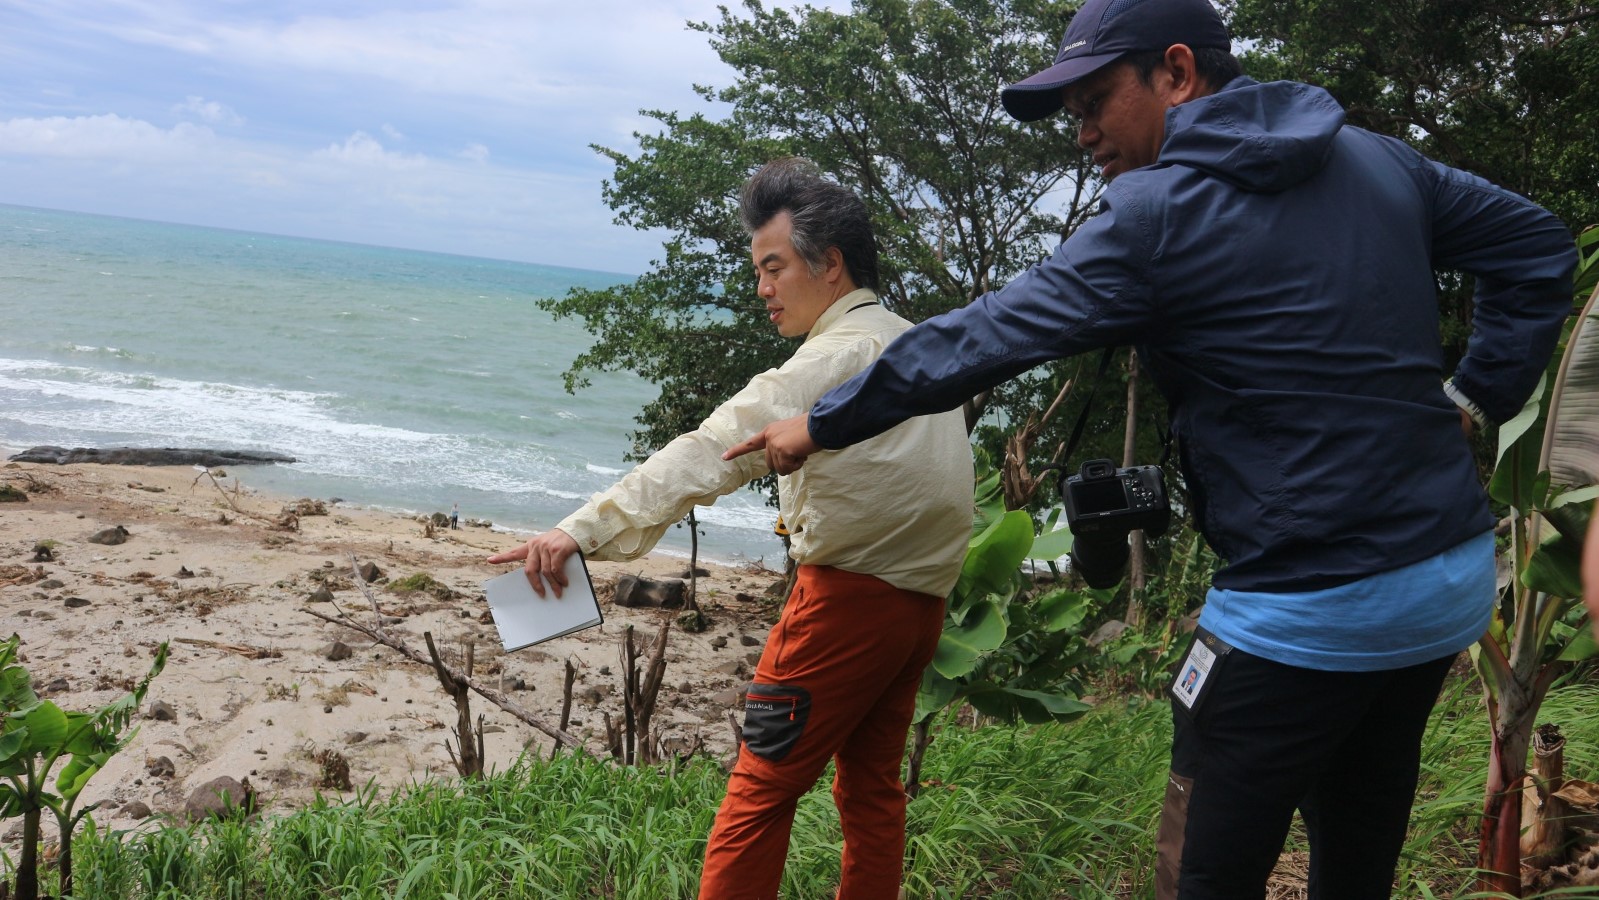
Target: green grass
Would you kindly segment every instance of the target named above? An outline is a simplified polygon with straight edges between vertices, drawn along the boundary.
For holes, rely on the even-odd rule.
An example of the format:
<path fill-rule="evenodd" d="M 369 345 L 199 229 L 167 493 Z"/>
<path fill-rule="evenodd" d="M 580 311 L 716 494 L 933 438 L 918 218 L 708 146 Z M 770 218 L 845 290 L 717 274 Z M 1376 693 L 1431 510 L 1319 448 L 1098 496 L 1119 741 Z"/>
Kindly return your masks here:
<path fill-rule="evenodd" d="M 552 763 L 530 762 L 482 781 L 420 784 L 381 801 L 370 791 L 349 802 L 323 802 L 256 825 L 212 823 L 186 828 L 148 826 L 127 834 L 88 833 L 75 844 L 79 897 L 107 900 L 119 898 L 692 898 L 706 837 L 726 779 L 717 765 L 705 760 L 676 770 L 630 769 L 564 755 Z M 1153 836 L 1164 786 L 1170 725 L 1165 703 L 1108 704 L 1071 725 L 1026 727 L 944 725 L 928 752 L 923 792 L 910 806 L 906 888 L 915 897 L 1152 898 Z M 1424 742 L 1423 779 L 1395 896 L 1467 897 L 1487 754 L 1487 730 L 1474 685 L 1461 682 L 1440 704 Z M 828 786 L 829 776 L 799 803 L 782 894 L 786 898 L 828 898 L 836 888 L 841 837 Z M 1592 776 L 1599 763 L 1599 690 L 1579 684 L 1552 692 L 1540 720 L 1560 722 L 1568 736 L 1567 771 L 1574 777 Z"/>

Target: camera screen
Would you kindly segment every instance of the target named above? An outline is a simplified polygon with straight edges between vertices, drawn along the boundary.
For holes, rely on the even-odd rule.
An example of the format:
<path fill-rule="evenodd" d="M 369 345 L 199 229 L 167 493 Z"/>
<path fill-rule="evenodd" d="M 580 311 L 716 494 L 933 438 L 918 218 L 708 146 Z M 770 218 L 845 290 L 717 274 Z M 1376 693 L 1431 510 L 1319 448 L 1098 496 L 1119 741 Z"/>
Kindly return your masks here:
<path fill-rule="evenodd" d="M 1124 510 L 1129 507 L 1125 490 L 1121 478 L 1113 478 L 1100 481 L 1070 483 L 1077 514 L 1082 515 Z"/>

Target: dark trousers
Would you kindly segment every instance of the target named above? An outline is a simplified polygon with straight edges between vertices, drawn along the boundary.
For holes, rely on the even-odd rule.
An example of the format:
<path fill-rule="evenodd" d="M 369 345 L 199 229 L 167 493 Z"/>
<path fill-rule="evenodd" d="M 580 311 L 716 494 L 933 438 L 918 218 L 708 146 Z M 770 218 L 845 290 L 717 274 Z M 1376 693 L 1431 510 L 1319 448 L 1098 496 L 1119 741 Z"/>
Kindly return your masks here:
<path fill-rule="evenodd" d="M 1211 674 L 1195 713 L 1175 704 L 1172 765 L 1160 827 L 1157 896 L 1164 900 L 1246 900 L 1264 897 L 1265 883 L 1280 854 L 1296 807 L 1304 819 L 1310 845 L 1309 897 L 1313 900 L 1364 900 L 1389 897 L 1418 779 L 1421 735 L 1454 656 L 1400 669 L 1375 672 L 1327 672 L 1284 665 L 1233 649 Z"/>

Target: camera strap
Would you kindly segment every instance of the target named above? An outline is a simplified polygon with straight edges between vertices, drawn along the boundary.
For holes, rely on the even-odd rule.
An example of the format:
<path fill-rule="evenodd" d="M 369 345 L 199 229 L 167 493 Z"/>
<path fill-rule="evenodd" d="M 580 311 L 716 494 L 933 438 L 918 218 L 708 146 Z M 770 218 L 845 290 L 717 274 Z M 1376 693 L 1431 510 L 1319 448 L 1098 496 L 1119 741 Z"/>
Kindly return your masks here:
<path fill-rule="evenodd" d="M 1103 351 L 1097 373 L 1090 385 L 1089 392 L 1064 449 L 1058 458 L 1069 460 L 1081 437 L 1087 421 L 1098 385 L 1102 381 L 1109 368 L 1115 348 L 1107 347 Z"/>
<path fill-rule="evenodd" d="M 1088 395 L 1076 421 L 1063 451 L 1057 458 L 1069 460 L 1081 437 L 1090 413 L 1095 392 L 1107 373 L 1114 353 L 1115 347 L 1108 347 L 1103 350 L 1098 369 L 1090 386 Z M 1163 468 L 1171 457 L 1173 446 L 1173 435 L 1160 424 L 1158 417 L 1152 414 L 1151 419 L 1163 449 L 1159 464 Z"/>

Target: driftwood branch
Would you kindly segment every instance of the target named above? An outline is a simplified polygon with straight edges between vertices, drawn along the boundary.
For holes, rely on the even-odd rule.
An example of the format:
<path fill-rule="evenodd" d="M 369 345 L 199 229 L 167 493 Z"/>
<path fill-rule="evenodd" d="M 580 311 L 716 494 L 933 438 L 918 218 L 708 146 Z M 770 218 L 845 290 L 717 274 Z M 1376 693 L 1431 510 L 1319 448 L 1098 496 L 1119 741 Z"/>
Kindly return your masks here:
<path fill-rule="evenodd" d="M 556 741 L 587 754 L 587 750 L 581 740 L 563 730 L 550 726 L 501 692 L 455 670 L 441 660 L 435 661 L 377 625 L 367 625 L 348 615 L 335 601 L 333 605 L 338 610 L 339 616 L 331 616 L 316 610 L 302 607 L 301 611 L 325 621 L 361 632 L 373 640 L 396 651 L 418 663 L 438 671 L 442 669 L 448 676 L 464 683 L 473 691 L 526 724 Z M 370 603 L 376 616 L 378 608 L 376 600 L 357 571 L 355 582 Z"/>
<path fill-rule="evenodd" d="M 444 689 L 454 700 L 457 710 L 456 742 L 460 749 L 459 756 L 446 740 L 446 748 L 461 775 L 467 778 L 481 777 L 484 765 L 482 724 L 484 718 L 479 715 L 476 730 L 473 726 L 470 705 L 469 682 L 474 670 L 475 645 L 468 643 L 465 656 L 465 680 L 458 679 L 448 668 L 436 646 L 431 631 L 426 631 L 424 637 L 434 670 Z"/>
<path fill-rule="evenodd" d="M 178 637 L 172 639 L 177 642 L 212 649 L 225 651 L 239 654 L 251 659 L 281 658 L 281 651 L 240 644 L 231 644 L 192 638 Z"/>
<path fill-rule="evenodd" d="M 571 660 L 567 659 L 565 663 L 565 670 L 563 690 L 563 699 L 559 724 L 558 728 L 564 732 L 569 727 L 576 670 Z M 551 759 L 553 760 L 560 750 L 562 744 L 556 743 L 551 750 Z"/>
<path fill-rule="evenodd" d="M 209 468 L 204 468 L 189 485 L 190 490 L 199 485 L 201 478 L 209 478 L 211 484 L 235 513 L 281 531 L 299 531 L 299 516 L 287 510 L 277 518 L 257 514 L 243 508 L 233 502 L 233 497 L 238 497 L 238 482 L 233 487 L 233 496 L 227 495 L 227 488 L 222 488 L 222 482 L 216 480 L 216 475 L 211 475 Z"/>
<path fill-rule="evenodd" d="M 655 740 L 651 733 L 652 720 L 666 665 L 665 651 L 670 623 L 664 620 L 652 647 L 645 669 L 644 679 L 641 685 L 635 681 L 636 691 L 628 700 L 635 705 L 634 715 L 641 740 L 641 752 L 644 757 L 643 762 L 652 763 L 659 760 L 659 754 L 654 751 Z"/>

